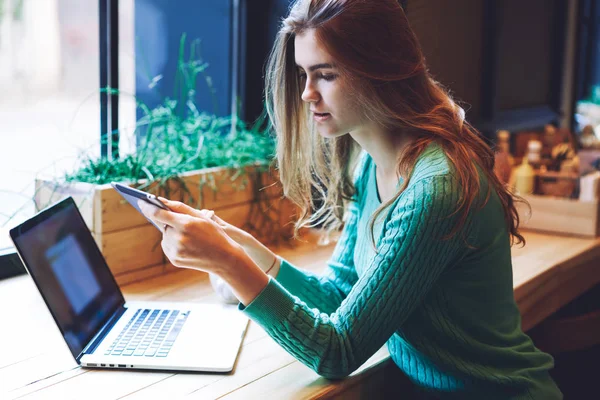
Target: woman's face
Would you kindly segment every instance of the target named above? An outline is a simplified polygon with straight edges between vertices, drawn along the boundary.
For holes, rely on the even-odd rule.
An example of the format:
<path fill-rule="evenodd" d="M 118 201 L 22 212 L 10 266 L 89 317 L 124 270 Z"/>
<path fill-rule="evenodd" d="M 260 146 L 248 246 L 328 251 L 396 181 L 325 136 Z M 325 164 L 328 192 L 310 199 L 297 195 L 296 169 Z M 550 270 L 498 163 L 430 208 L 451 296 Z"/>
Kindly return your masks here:
<path fill-rule="evenodd" d="M 307 30 L 303 34 L 295 36 L 295 60 L 303 89 L 301 97 L 303 101 L 309 104 L 312 117 L 315 123 L 317 131 L 324 137 L 333 138 L 358 130 L 363 124 L 363 120 L 350 91 L 343 81 L 330 56 L 318 43 L 314 34 L 314 30 Z"/>

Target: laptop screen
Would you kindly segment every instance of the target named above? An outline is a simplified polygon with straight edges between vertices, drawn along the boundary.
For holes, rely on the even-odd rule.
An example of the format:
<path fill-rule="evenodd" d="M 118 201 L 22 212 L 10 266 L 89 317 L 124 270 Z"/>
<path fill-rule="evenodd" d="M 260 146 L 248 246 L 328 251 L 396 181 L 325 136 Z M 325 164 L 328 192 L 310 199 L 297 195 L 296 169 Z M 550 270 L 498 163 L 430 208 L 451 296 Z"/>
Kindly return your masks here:
<path fill-rule="evenodd" d="M 76 359 L 86 345 L 119 307 L 124 304 L 124 299 L 104 259 L 72 198 L 67 198 L 11 230 L 10 234 L 20 255 L 59 327 L 73 355 Z"/>

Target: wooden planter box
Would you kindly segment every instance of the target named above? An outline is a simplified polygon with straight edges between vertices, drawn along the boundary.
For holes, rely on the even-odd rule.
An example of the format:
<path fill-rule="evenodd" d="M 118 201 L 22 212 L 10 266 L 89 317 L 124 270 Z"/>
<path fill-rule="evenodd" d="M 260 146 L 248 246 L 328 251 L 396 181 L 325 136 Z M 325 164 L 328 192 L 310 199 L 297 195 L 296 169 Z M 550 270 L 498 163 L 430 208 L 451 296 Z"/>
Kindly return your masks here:
<path fill-rule="evenodd" d="M 36 180 L 35 204 L 38 211 L 68 196 L 73 197 L 118 283 L 123 284 L 172 271 L 174 267 L 169 266 L 160 246 L 161 233 L 119 195 L 109 184 L 99 185 L 84 183 L 58 184 L 52 181 Z M 259 240 L 268 243 L 291 237 L 293 229 L 292 217 L 296 209 L 289 200 L 282 198 L 282 188 L 273 171 L 260 173 L 253 167 L 247 167 L 242 174 L 223 168 L 215 168 L 189 172 L 175 179 L 169 180 L 164 190 L 155 183 L 140 182 L 131 185 L 170 199 L 182 201 L 196 208 L 212 209 L 222 219 L 255 235 Z"/>
<path fill-rule="evenodd" d="M 529 229 L 532 230 L 580 236 L 591 237 L 600 236 L 600 201 L 588 202 L 583 202 L 576 199 L 538 195 L 525 195 L 524 197 L 529 203 L 531 207 L 531 217 L 529 214 L 529 209 L 521 203 L 517 203 L 517 207 L 521 220 L 521 227 L 525 230 Z"/>

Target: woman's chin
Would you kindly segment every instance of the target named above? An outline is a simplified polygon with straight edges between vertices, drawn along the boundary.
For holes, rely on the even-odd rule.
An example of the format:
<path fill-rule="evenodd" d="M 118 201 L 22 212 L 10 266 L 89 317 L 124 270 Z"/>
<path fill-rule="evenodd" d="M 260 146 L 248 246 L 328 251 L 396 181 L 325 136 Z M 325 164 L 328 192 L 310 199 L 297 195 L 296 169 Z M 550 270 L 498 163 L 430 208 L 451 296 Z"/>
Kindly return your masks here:
<path fill-rule="evenodd" d="M 322 129 L 317 129 L 317 131 L 322 137 L 330 139 L 343 135 L 344 134 L 333 130 L 328 129 L 324 129 L 320 128 Z"/>

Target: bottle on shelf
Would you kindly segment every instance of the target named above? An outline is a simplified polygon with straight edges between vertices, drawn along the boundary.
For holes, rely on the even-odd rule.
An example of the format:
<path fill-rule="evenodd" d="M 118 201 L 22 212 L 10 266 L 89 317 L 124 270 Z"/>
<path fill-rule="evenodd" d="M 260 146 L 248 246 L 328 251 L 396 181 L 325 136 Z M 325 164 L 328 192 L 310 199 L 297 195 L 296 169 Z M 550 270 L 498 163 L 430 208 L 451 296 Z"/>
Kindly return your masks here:
<path fill-rule="evenodd" d="M 522 164 L 515 168 L 514 172 L 511 178 L 511 185 L 519 195 L 531 194 L 534 192 L 535 176 L 535 172 L 533 168 L 529 163 L 528 157 L 523 157 Z"/>
<path fill-rule="evenodd" d="M 541 152 L 542 159 L 549 159 L 551 156 L 551 152 L 556 143 L 557 140 L 556 127 L 550 124 L 546 124 L 544 128 L 543 140 L 543 144 Z"/>
<path fill-rule="evenodd" d="M 512 169 L 514 164 L 514 160 L 510 152 L 510 133 L 504 129 L 497 132 L 497 150 L 495 154 L 495 158 L 494 171 L 499 180 L 504 183 L 508 183 L 510 179 Z"/>
<path fill-rule="evenodd" d="M 529 165 L 534 169 L 538 169 L 542 164 L 542 159 L 541 155 L 542 147 L 542 142 L 537 140 L 530 140 L 528 143 L 528 150 L 526 156 Z"/>

